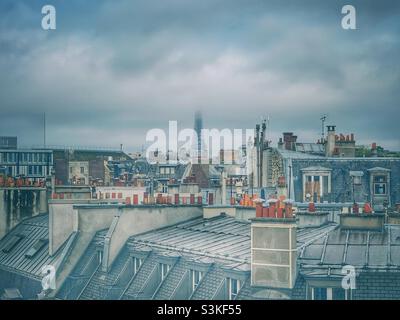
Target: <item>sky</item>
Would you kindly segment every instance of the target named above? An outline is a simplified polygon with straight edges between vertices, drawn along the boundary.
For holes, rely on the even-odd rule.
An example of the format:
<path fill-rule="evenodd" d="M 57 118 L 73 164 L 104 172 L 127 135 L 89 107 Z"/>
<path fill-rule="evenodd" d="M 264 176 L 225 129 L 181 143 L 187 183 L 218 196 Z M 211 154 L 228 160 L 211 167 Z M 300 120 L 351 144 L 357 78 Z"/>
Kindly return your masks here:
<path fill-rule="evenodd" d="M 377 1 L 249 0 L 168 0 L 70 1 L 50 0 L 1 0 L 0 8 L 0 135 L 18 136 L 20 146 L 43 145 L 43 113 L 46 113 L 46 141 L 48 145 L 123 147 L 127 151 L 140 150 L 145 143 L 146 132 L 154 128 L 167 128 L 168 120 L 177 120 L 180 129 L 193 127 L 195 110 L 201 110 L 204 128 L 252 129 L 264 117 L 270 117 L 270 137 L 275 145 L 282 132 L 293 131 L 301 142 L 315 142 L 321 135 L 320 115 L 327 114 L 327 124 L 337 125 L 337 133 L 354 134 L 358 144 L 368 145 L 373 142 L 392 150 L 400 150 L 399 110 L 400 92 L 400 1 Z M 41 9 L 46 3 L 56 7 L 56 30 L 43 30 Z M 356 30 L 343 30 L 341 9 L 347 3 L 356 8 Z"/>

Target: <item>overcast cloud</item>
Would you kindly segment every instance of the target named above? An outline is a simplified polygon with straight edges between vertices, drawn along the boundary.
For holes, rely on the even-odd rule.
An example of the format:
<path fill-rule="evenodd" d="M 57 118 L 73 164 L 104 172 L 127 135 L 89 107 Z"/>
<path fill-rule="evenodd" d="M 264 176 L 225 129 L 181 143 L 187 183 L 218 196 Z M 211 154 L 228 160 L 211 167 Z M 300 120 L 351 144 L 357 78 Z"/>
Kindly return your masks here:
<path fill-rule="evenodd" d="M 368 144 L 375 142 L 391 149 L 400 150 L 399 116 L 400 86 L 400 1 L 270 1 L 234 0 L 92 1 L 30 1 L 2 0 L 0 6 L 0 135 L 18 135 L 20 145 L 37 145 L 42 143 L 42 113 L 46 112 L 48 129 L 47 142 L 53 145 L 125 146 L 128 151 L 139 150 L 149 129 L 167 126 L 169 120 L 178 120 L 181 128 L 192 127 L 195 110 L 202 110 L 205 127 L 251 128 L 264 116 L 271 117 L 271 134 L 274 142 L 283 131 L 294 131 L 303 142 L 316 141 L 320 136 L 320 115 L 328 114 L 328 124 L 336 124 L 338 132 L 354 133 L 359 143 Z M 54 32 L 41 30 L 41 7 L 51 3 L 57 10 L 57 28 Z M 344 4 L 353 4 L 357 11 L 357 30 L 342 30 L 341 25 L 341 9 Z"/>

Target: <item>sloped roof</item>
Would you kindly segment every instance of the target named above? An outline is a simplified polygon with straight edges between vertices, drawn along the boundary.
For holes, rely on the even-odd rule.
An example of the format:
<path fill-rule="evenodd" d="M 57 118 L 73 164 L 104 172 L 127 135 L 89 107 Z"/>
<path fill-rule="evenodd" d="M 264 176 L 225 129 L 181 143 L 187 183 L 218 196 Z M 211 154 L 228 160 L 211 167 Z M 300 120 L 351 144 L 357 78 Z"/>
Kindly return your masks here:
<path fill-rule="evenodd" d="M 325 145 L 318 143 L 296 143 L 295 146 L 297 152 L 309 153 L 314 154 L 324 155 L 325 151 Z"/>
<path fill-rule="evenodd" d="M 51 256 L 50 257 L 48 243 L 44 245 L 30 258 L 26 256 L 38 240 L 43 240 L 48 241 L 49 234 L 48 230 L 48 215 L 46 214 L 24 220 L 8 233 L 5 237 L 0 240 L 0 268 L 8 271 L 20 273 L 28 277 L 33 278 L 38 280 L 42 278 L 41 270 L 44 265 L 55 265 L 64 246 L 61 247 L 55 255 Z M 10 243 L 10 242 L 14 236 L 22 236 L 22 239 L 8 252 L 3 251 Z"/>
<path fill-rule="evenodd" d="M 239 221 L 232 217 L 223 216 L 219 216 L 214 218 L 208 219 L 199 218 L 178 224 L 174 226 L 161 229 L 133 237 L 130 241 L 141 242 L 151 246 L 162 246 L 166 249 L 184 251 L 195 254 L 215 257 L 225 259 L 240 260 L 238 261 L 246 262 L 250 260 L 250 223 Z"/>
<path fill-rule="evenodd" d="M 311 167 L 302 168 L 301 171 L 332 171 L 332 169 L 326 167 L 320 166 L 309 166 Z"/>
<path fill-rule="evenodd" d="M 291 151 L 283 149 L 276 149 L 284 159 L 321 159 L 326 157 L 318 155 L 303 152 Z"/>
<path fill-rule="evenodd" d="M 132 237 L 130 241 L 138 243 L 143 243 L 149 246 L 160 247 L 167 249 L 190 253 L 198 255 L 235 261 L 237 262 L 250 263 L 251 246 L 250 239 L 250 235 L 251 223 L 248 221 L 238 220 L 233 217 L 222 215 L 210 219 L 198 218 L 169 227 L 156 230 L 140 235 Z M 297 240 L 299 248 L 306 244 L 310 241 L 319 237 L 334 229 L 337 225 L 333 223 L 316 228 L 306 229 L 299 228 L 297 232 Z"/>
<path fill-rule="evenodd" d="M 386 225 L 384 232 L 377 232 L 357 230 L 343 230 L 339 228 L 320 238 L 313 241 L 303 248 L 299 256 L 299 260 L 304 270 L 311 270 L 315 273 L 315 268 L 320 269 L 320 268 L 341 269 L 343 265 L 351 265 L 359 269 L 368 269 L 372 270 L 385 269 L 392 269 L 400 271 L 400 226 L 390 225 Z"/>
<path fill-rule="evenodd" d="M 392 170 L 386 168 L 380 167 L 374 167 L 366 170 L 371 171 L 383 171 L 388 172 Z"/>

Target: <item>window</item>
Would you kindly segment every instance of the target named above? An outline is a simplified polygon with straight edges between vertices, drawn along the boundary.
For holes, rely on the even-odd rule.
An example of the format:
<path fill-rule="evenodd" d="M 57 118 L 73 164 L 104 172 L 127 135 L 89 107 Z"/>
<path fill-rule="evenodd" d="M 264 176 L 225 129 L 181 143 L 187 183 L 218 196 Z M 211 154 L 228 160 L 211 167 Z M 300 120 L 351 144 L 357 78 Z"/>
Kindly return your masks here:
<path fill-rule="evenodd" d="M 167 274 L 170 269 L 170 265 L 166 264 L 160 264 L 161 274 L 161 280 L 162 282 L 165 278 Z"/>
<path fill-rule="evenodd" d="M 229 300 L 235 300 L 237 296 L 240 289 L 241 285 L 240 281 L 236 279 L 229 278 L 228 285 L 228 296 Z"/>
<path fill-rule="evenodd" d="M 362 184 L 362 180 L 363 172 L 359 171 L 350 171 L 350 175 L 352 179 L 353 185 L 360 185 Z"/>
<path fill-rule="evenodd" d="M 80 173 L 83 174 L 85 173 L 85 168 L 84 167 L 80 167 Z"/>
<path fill-rule="evenodd" d="M 72 166 L 71 168 L 70 166 L 69 169 L 70 174 L 72 174 L 73 170 Z"/>
<path fill-rule="evenodd" d="M 349 300 L 346 297 L 348 290 L 344 290 L 343 288 L 332 288 L 332 296 L 333 300 Z"/>
<path fill-rule="evenodd" d="M 134 274 L 136 274 L 137 273 L 139 269 L 142 264 L 143 260 L 139 258 L 135 257 L 134 258 Z"/>
<path fill-rule="evenodd" d="M 350 300 L 351 298 L 351 290 L 344 290 L 343 288 L 339 287 L 330 288 L 318 287 L 312 287 L 311 290 L 311 299 L 314 300 Z"/>
<path fill-rule="evenodd" d="M 11 237 L 11 238 L 7 244 L 2 250 L 3 253 L 9 253 L 23 238 L 23 236 L 21 235 L 15 235 Z"/>
<path fill-rule="evenodd" d="M 103 251 L 98 251 L 98 261 L 100 265 L 102 262 L 103 255 Z"/>
<path fill-rule="evenodd" d="M 321 201 L 325 197 L 331 192 L 330 181 L 330 173 L 326 172 L 306 172 L 303 176 L 303 200 L 305 201 L 309 200 L 313 200 L 314 196 L 316 196 L 316 201 Z"/>
<path fill-rule="evenodd" d="M 383 175 L 378 175 L 380 176 L 374 176 L 373 180 L 374 182 L 374 194 L 377 195 L 386 195 L 387 193 L 387 177 Z"/>
<path fill-rule="evenodd" d="M 312 288 L 312 300 L 328 300 L 327 288 Z"/>
<path fill-rule="evenodd" d="M 25 257 L 31 259 L 29 258 L 33 258 L 48 242 L 48 240 L 46 239 L 38 239 L 33 246 L 25 253 Z"/>
<path fill-rule="evenodd" d="M 195 291 L 199 284 L 201 280 L 203 275 L 202 272 L 196 270 L 192 270 L 191 272 L 192 278 L 192 291 Z"/>
<path fill-rule="evenodd" d="M 162 186 L 162 193 L 168 193 L 168 185 L 165 183 L 163 183 Z"/>

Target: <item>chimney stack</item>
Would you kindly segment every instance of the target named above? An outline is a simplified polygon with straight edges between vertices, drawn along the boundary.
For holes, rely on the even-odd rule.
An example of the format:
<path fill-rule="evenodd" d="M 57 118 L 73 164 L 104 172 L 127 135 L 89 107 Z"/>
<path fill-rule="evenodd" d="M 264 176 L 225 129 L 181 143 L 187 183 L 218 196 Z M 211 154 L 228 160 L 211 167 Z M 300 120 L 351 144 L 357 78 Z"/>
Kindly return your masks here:
<path fill-rule="evenodd" d="M 377 145 L 374 141 L 374 143 L 372 143 L 371 149 L 371 153 L 372 157 L 378 157 Z"/>
<path fill-rule="evenodd" d="M 292 214 L 291 201 L 285 202 L 284 215 L 276 214 L 277 218 L 272 217 L 271 206 L 277 213 L 276 203 L 270 200 L 270 204 L 268 217 L 263 216 L 251 220 L 251 250 L 252 254 L 251 263 L 251 286 L 274 288 L 279 289 L 291 289 L 294 287 L 297 273 L 297 254 L 296 221 Z M 257 216 L 261 215 L 260 208 Z"/>
<path fill-rule="evenodd" d="M 283 134 L 283 138 L 284 148 L 287 150 L 294 151 L 295 149 L 295 145 L 297 141 L 297 136 L 293 135 L 293 132 L 284 132 Z"/>
<path fill-rule="evenodd" d="M 363 206 L 361 214 L 360 212 L 358 204 L 355 203 L 353 204 L 352 213 L 342 213 L 339 215 L 340 219 L 340 228 L 345 230 L 350 229 L 370 231 L 381 231 L 384 229 L 385 217 L 385 213 L 377 213 L 372 211 L 370 204 L 367 201 Z"/>
<path fill-rule="evenodd" d="M 284 144 L 282 138 L 279 138 L 278 147 L 279 150 L 283 150 Z"/>
<path fill-rule="evenodd" d="M 335 142 L 337 139 L 335 133 L 335 126 L 331 125 L 327 126 L 327 128 L 328 133 L 327 134 L 326 150 L 326 155 L 327 157 L 331 157 L 334 153 L 335 147 Z"/>

